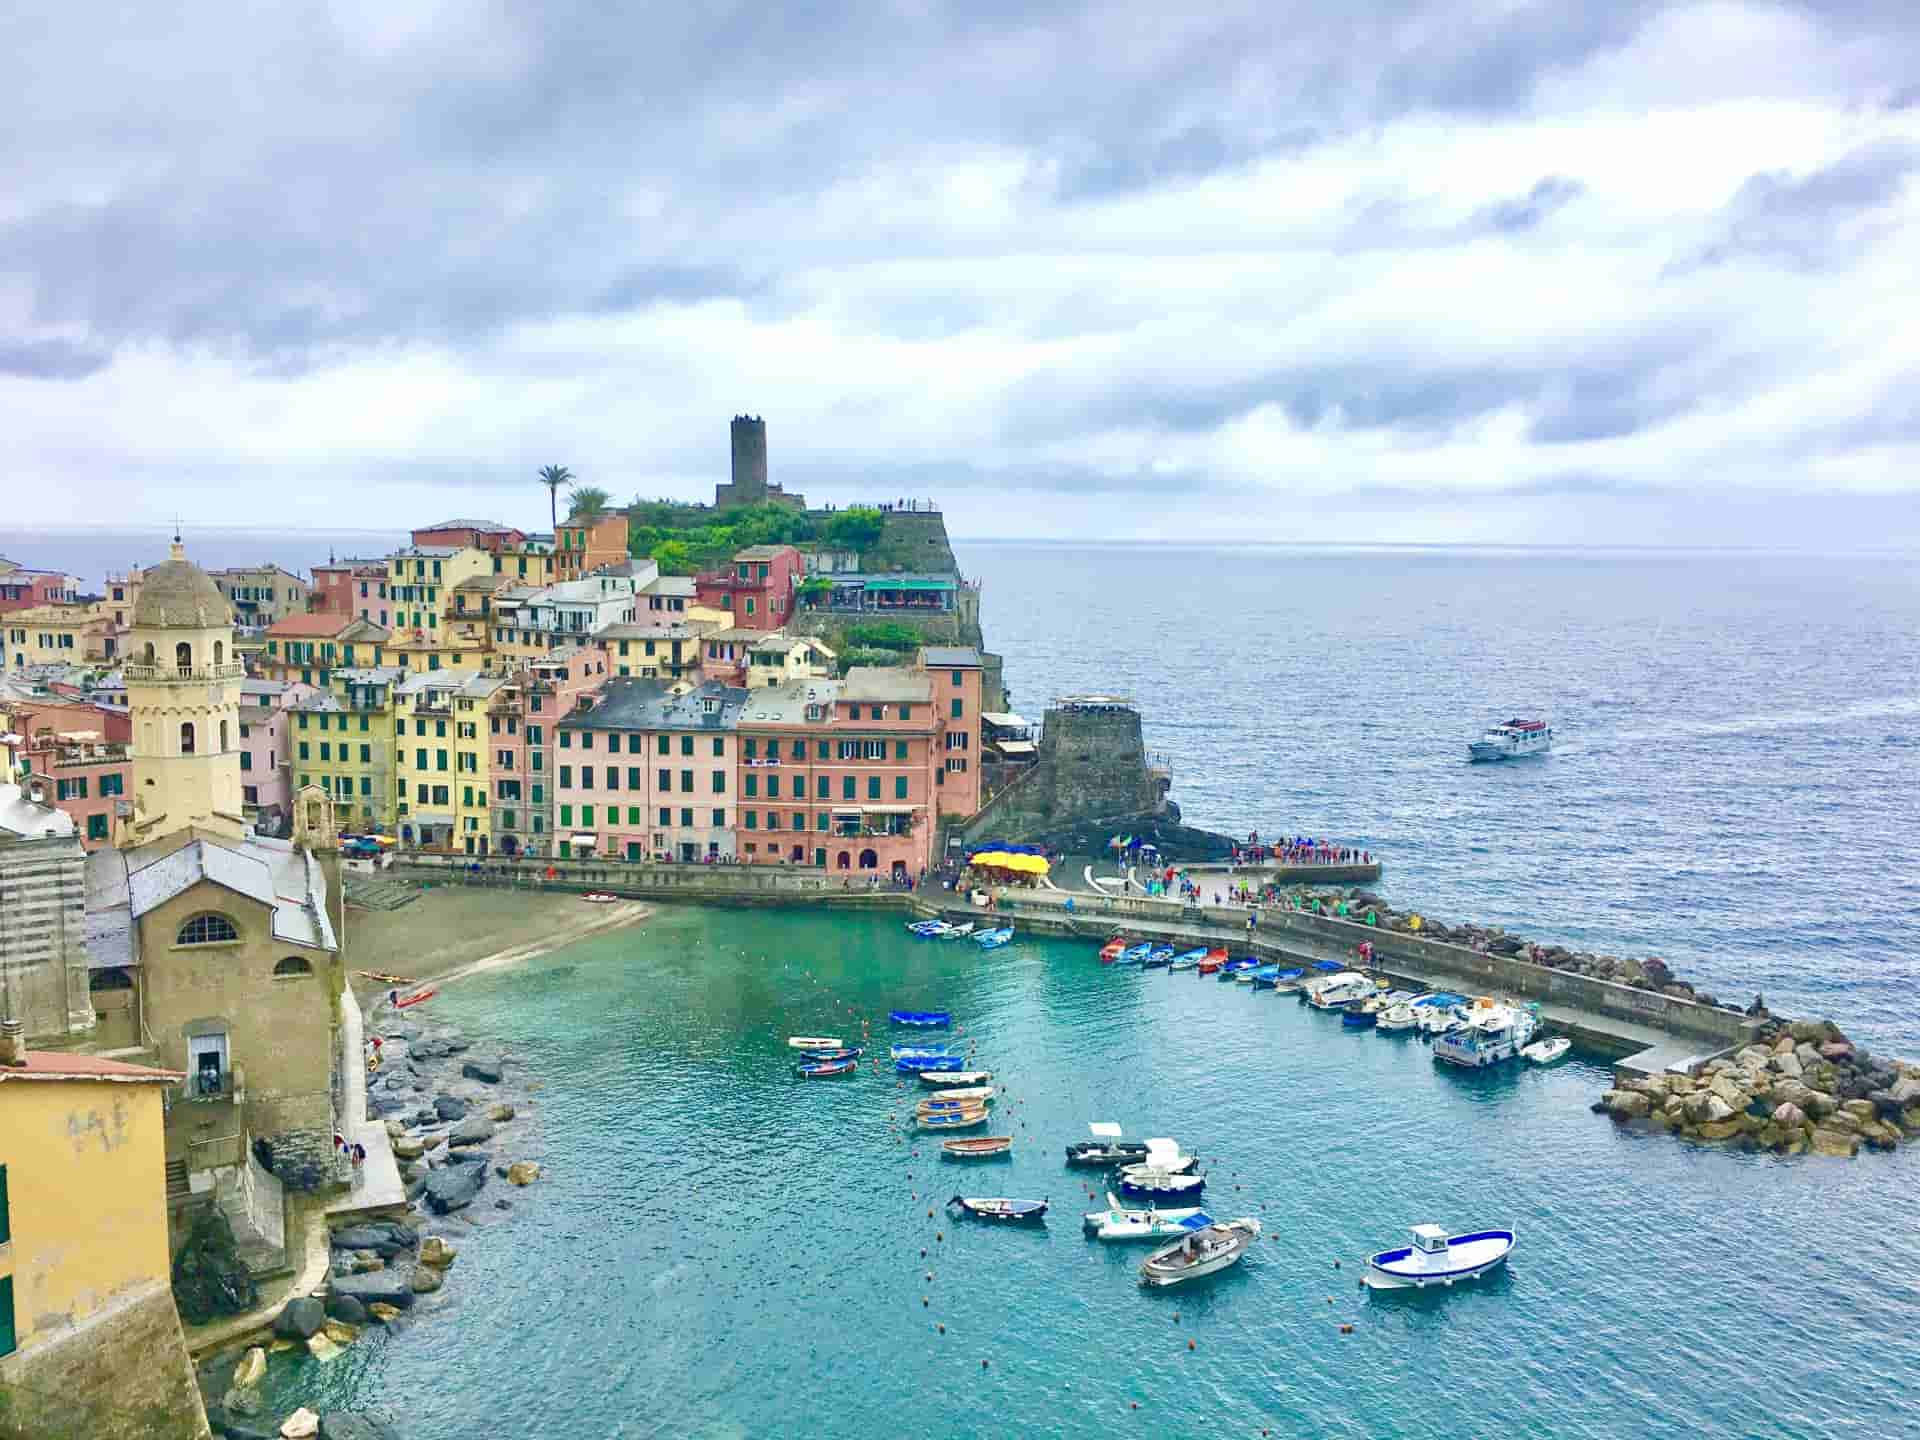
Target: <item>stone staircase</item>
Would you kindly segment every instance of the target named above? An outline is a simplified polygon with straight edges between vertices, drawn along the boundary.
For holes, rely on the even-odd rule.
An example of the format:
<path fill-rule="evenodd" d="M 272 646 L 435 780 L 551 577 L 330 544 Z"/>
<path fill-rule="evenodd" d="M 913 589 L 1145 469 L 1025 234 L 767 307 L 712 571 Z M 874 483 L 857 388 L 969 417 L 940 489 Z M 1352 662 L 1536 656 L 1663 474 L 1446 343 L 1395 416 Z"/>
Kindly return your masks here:
<path fill-rule="evenodd" d="M 188 1199 L 191 1193 L 186 1162 L 182 1160 L 173 1160 L 165 1163 L 165 1194 L 169 1202 Z"/>
<path fill-rule="evenodd" d="M 348 904 L 367 910 L 394 911 L 418 899 L 419 891 L 415 884 L 407 881 L 349 872 L 343 877 L 345 897 Z"/>

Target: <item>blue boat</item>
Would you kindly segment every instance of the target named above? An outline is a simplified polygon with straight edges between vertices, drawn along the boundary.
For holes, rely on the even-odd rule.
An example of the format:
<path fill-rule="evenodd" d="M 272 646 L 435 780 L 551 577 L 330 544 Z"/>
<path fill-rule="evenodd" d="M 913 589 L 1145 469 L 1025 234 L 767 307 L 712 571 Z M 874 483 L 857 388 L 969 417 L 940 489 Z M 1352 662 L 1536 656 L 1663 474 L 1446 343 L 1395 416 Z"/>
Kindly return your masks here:
<path fill-rule="evenodd" d="M 922 1012 L 896 1010 L 889 1013 L 890 1024 L 921 1028 L 945 1028 L 951 1025 L 951 1013 L 942 1011 Z"/>
<path fill-rule="evenodd" d="M 889 1050 L 890 1058 L 897 1059 L 957 1057 L 963 1053 L 961 1048 L 956 1044 L 927 1046 L 903 1045 L 892 1045 Z"/>
<path fill-rule="evenodd" d="M 1345 963 L 1328 960 L 1312 962 L 1312 969 L 1326 973 L 1336 973 L 1344 971 L 1349 968 Z"/>
<path fill-rule="evenodd" d="M 1169 964 L 1175 955 L 1175 947 L 1170 944 L 1161 943 L 1153 946 L 1148 955 L 1142 963 L 1148 967 L 1157 967 Z"/>
<path fill-rule="evenodd" d="M 1218 977 L 1222 981 L 1232 981 L 1242 972 L 1258 968 L 1261 963 L 1256 957 L 1242 957 L 1228 960 L 1222 967 Z"/>
<path fill-rule="evenodd" d="M 863 1047 L 842 1047 L 841 1048 L 805 1050 L 800 1053 L 805 1060 L 816 1062 L 838 1062 L 860 1059 L 864 1053 Z"/>
<path fill-rule="evenodd" d="M 1280 970 L 1271 983 L 1276 990 L 1286 992 L 1295 990 L 1306 973 L 1302 968 L 1289 968 Z"/>
<path fill-rule="evenodd" d="M 1127 948 L 1121 952 L 1116 962 L 1122 965 L 1137 965 L 1143 963 L 1151 952 L 1153 947 L 1150 942 L 1143 942 Z"/>
<path fill-rule="evenodd" d="M 951 1055 L 909 1057 L 897 1059 L 895 1065 L 897 1071 L 903 1073 L 915 1073 L 960 1071 L 966 1064 L 965 1056 Z"/>
<path fill-rule="evenodd" d="M 1378 1011 L 1373 1009 L 1362 1009 L 1366 1001 L 1354 1001 L 1342 1010 L 1342 1025 L 1346 1028 L 1374 1028 L 1378 1021 Z"/>
<path fill-rule="evenodd" d="M 1200 961 L 1206 958 L 1208 951 L 1204 946 L 1177 955 L 1172 958 L 1169 965 L 1170 971 L 1183 971 L 1197 968 Z"/>
<path fill-rule="evenodd" d="M 996 949 L 1006 945 L 1013 939 L 1014 931 L 1010 926 L 985 932 L 975 937 L 976 943 L 984 950 Z"/>
<path fill-rule="evenodd" d="M 1251 982 L 1255 989 L 1276 987 L 1280 973 L 1280 966 L 1276 964 L 1267 964 L 1251 971 Z"/>

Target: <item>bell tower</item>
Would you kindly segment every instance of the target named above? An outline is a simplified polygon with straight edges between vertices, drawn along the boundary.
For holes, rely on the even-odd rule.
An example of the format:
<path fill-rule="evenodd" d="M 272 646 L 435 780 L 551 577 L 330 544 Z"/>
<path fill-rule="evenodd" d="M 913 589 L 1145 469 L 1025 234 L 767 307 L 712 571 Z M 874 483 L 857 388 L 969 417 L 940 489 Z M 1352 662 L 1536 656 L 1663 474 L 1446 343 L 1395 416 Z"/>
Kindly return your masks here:
<path fill-rule="evenodd" d="M 145 573 L 134 610 L 124 668 L 133 743 L 133 813 L 123 843 L 139 844 L 191 826 L 238 839 L 245 830 L 240 782 L 239 712 L 244 668 L 233 652 L 232 612 L 209 577 L 187 559 L 177 534 L 166 562 Z"/>

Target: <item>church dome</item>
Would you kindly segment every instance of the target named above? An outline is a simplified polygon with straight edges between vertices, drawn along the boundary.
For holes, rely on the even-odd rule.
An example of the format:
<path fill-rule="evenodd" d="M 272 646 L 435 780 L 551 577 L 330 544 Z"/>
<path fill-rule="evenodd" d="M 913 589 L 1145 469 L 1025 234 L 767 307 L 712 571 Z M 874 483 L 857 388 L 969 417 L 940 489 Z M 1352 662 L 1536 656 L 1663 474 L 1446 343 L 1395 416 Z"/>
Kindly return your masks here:
<path fill-rule="evenodd" d="M 167 561 L 143 573 L 131 621 L 135 627 L 204 629 L 232 625 L 232 614 L 227 602 L 206 573 L 186 559 L 184 549 L 176 538 Z"/>

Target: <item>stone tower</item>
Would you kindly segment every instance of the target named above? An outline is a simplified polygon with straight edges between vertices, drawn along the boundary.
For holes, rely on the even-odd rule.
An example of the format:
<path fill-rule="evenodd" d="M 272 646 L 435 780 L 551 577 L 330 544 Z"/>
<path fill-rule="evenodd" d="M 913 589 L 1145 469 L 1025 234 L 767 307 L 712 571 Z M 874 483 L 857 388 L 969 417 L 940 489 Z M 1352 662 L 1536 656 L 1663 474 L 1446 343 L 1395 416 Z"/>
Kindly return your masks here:
<path fill-rule="evenodd" d="M 769 472 L 765 421 L 761 417 L 735 416 L 731 423 L 731 501 L 738 505 L 759 504 L 767 498 Z"/>
<path fill-rule="evenodd" d="M 138 844 L 190 826 L 238 839 L 244 830 L 239 761 L 239 714 L 243 666 L 233 653 L 232 612 L 210 578 L 188 560 L 176 535 L 167 561 L 144 574 L 129 633 L 124 670 L 133 743 L 133 814 L 122 843 Z"/>

